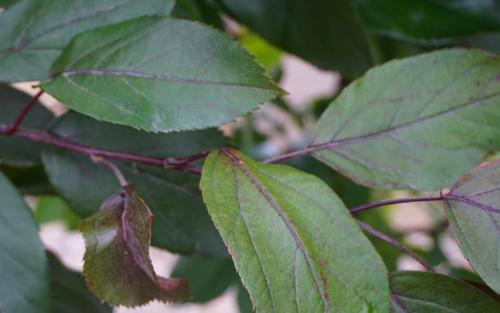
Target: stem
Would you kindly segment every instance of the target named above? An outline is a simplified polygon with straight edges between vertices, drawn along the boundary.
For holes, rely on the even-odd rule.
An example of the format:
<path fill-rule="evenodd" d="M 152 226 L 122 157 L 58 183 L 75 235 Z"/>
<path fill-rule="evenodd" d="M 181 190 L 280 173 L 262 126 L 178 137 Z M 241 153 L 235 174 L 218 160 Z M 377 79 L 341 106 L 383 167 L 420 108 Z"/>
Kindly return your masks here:
<path fill-rule="evenodd" d="M 427 197 L 412 197 L 400 199 L 393 199 L 377 201 L 369 203 L 350 209 L 351 214 L 357 214 L 366 210 L 373 208 L 387 205 L 404 203 L 419 202 L 442 201 L 446 197 L 441 194 L 439 196 Z"/>
<path fill-rule="evenodd" d="M 366 232 L 386 242 L 397 249 L 416 260 L 419 263 L 428 271 L 433 272 L 435 271 L 432 266 L 430 266 L 427 262 L 405 246 L 387 235 L 381 232 L 369 225 L 360 221 L 357 221 L 360 227 Z"/>
<path fill-rule="evenodd" d="M 12 124 L 2 129 L 0 129 L 0 132 L 5 135 L 12 135 L 18 128 L 21 123 L 32 108 L 38 101 L 39 97 L 45 92 L 41 89 L 36 95 L 31 98 L 16 118 Z"/>
<path fill-rule="evenodd" d="M 109 168 L 114 174 L 122 187 L 125 187 L 129 185 L 123 174 L 119 168 L 113 163 L 101 157 L 92 156 L 92 160 L 97 164 L 101 164 Z"/>

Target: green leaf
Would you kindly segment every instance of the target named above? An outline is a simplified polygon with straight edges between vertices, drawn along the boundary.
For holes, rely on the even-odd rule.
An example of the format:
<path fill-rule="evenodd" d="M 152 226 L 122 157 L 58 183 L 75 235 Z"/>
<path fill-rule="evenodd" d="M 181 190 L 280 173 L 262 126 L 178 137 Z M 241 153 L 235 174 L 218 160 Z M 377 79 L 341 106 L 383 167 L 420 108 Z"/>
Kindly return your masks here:
<path fill-rule="evenodd" d="M 449 193 L 445 195 L 448 219 L 462 251 L 480 277 L 493 289 L 500 294 L 500 182 L 500 159 L 480 165 L 454 183 Z"/>
<path fill-rule="evenodd" d="M 456 0 L 452 1 L 446 0 L 423 1 L 419 0 L 354 0 L 353 3 L 365 25 L 372 29 L 396 38 L 403 38 L 424 39 L 428 40 L 461 37 L 480 32 L 500 30 L 500 16 L 497 2 L 486 0 Z"/>
<path fill-rule="evenodd" d="M 52 254 L 50 252 L 48 256 L 50 268 L 51 290 L 52 301 L 53 303 L 51 313 L 112 313 L 112 307 L 102 303 L 96 298 L 91 293 L 86 286 L 82 277 L 79 273 L 69 270 Z"/>
<path fill-rule="evenodd" d="M 19 0 L 0 0 L 0 8 L 6 8 L 10 6 Z M 2 14 L 0 11 L 0 15 Z"/>
<path fill-rule="evenodd" d="M 65 223 L 69 230 L 73 230 L 77 228 L 80 218 L 75 214 L 64 200 L 57 196 L 43 196 L 37 198 L 37 202 L 35 210 L 35 219 L 38 224 L 48 223 L 56 221 L 61 221 Z"/>
<path fill-rule="evenodd" d="M 500 57 L 473 50 L 452 49 L 439 51 L 401 60 L 392 61 L 369 71 L 366 75 L 346 88 L 324 113 L 316 126 L 313 144 L 318 150 L 313 154 L 319 159 L 360 184 L 384 188 L 408 188 L 422 191 L 448 187 L 463 173 L 481 161 L 491 151 L 500 148 L 500 65 Z"/>
<path fill-rule="evenodd" d="M 37 144 L 22 138 L 8 138 L 4 136 L 0 136 L 0 162 L 17 166 L 31 166 L 40 162 L 40 146 Z M 0 124 L 10 125 L 22 110 L 31 97 L 7 85 L 0 84 L 0 97 L 1 101 L 0 110 Z M 53 118 L 53 114 L 39 103 L 37 103 L 26 117 L 21 126 L 27 128 L 39 130 L 45 130 Z"/>
<path fill-rule="evenodd" d="M 53 188 L 48 180 L 48 178 L 42 165 L 38 164 L 32 167 L 17 167 L 9 166 L 5 164 L 0 164 L 0 170 L 15 186 L 21 194 L 38 195 L 42 195 L 53 194 L 55 193 Z"/>
<path fill-rule="evenodd" d="M 436 273 L 418 272 L 396 272 L 391 275 L 391 281 L 393 309 L 392 313 L 480 313 L 495 313 L 500 312 L 500 304 L 492 298 L 478 289 L 460 280 Z"/>
<path fill-rule="evenodd" d="M 152 208 L 154 216 L 152 240 L 153 245 L 175 252 L 188 254 L 193 252 L 218 256 L 226 256 L 227 252 L 210 218 L 202 201 L 198 186 L 199 178 L 194 175 L 173 170 L 117 162 L 128 179 Z M 54 125 L 51 131 L 60 136 L 85 145 L 112 150 L 161 157 L 183 157 L 224 145 L 226 142 L 220 133 L 214 129 L 164 134 L 154 134 L 138 131 L 131 128 L 97 121 L 74 112 L 70 112 L 61 117 Z M 108 196 L 119 189 L 118 183 L 109 170 L 92 162 L 88 157 L 54 149 L 46 149 L 43 154 L 43 161 L 52 184 L 80 216 L 86 217 L 93 213 Z"/>
<path fill-rule="evenodd" d="M 174 130 L 201 129 L 226 123 L 252 110 L 281 92 L 263 73 L 263 69 L 235 42 L 216 30 L 191 21 L 156 17 L 146 17 L 89 31 L 76 37 L 55 64 L 52 70 L 56 75 L 52 80 L 42 85 L 44 89 L 73 109 L 98 119 L 155 132 L 168 132 Z"/>
<path fill-rule="evenodd" d="M 128 307 L 142 305 L 156 299 L 163 301 L 173 301 L 188 297 L 187 283 L 180 279 L 166 279 L 155 274 L 149 255 L 152 220 L 153 216 L 148 206 L 136 193 L 132 186 L 125 186 L 123 192 L 113 194 L 102 204 L 100 211 L 82 222 L 79 227 L 85 239 L 86 247 L 84 259 L 84 276 L 88 287 L 102 300 L 114 305 L 123 305 Z"/>
<path fill-rule="evenodd" d="M 0 296 L 0 309 L 2 313 L 36 312 L 49 313 L 49 286 L 47 274 L 47 260 L 38 235 L 38 231 L 31 212 L 21 197 L 4 175 L 0 172 Z"/>
<path fill-rule="evenodd" d="M 110 24 L 145 15 L 160 14 L 168 15 L 174 4 L 174 0 L 145 0 L 141 1 L 121 0 L 95 1 L 81 0 L 20 0 L 6 10 L 0 17 L 0 81 L 11 82 L 33 80 L 44 80 L 48 78 L 50 67 L 70 40 L 78 33 L 104 25 Z"/>
<path fill-rule="evenodd" d="M 384 265 L 341 201 L 324 182 L 313 176 L 284 165 L 272 165 L 260 164 L 233 150 L 226 149 L 213 151 L 205 161 L 201 182 L 202 195 L 211 216 L 228 247 L 244 285 L 248 290 L 257 312 L 374 312 L 386 312 L 389 308 L 389 292 L 388 281 Z"/>
<path fill-rule="evenodd" d="M 357 76 L 370 67 L 372 63 L 367 40 L 349 2 L 344 0 L 318 0 L 314 1 L 292 0 L 217 0 L 225 6 L 229 14 L 262 36 L 273 44 L 302 58 L 324 69 L 331 70 L 337 70 L 350 77 Z"/>
<path fill-rule="evenodd" d="M 191 301 L 198 303 L 205 303 L 218 297 L 232 285 L 236 282 L 239 282 L 239 278 L 235 271 L 232 260 L 228 258 L 214 258 L 199 256 L 193 256 L 191 257 L 184 257 L 179 260 L 171 274 L 175 278 L 182 278 L 188 281 L 192 297 Z"/>

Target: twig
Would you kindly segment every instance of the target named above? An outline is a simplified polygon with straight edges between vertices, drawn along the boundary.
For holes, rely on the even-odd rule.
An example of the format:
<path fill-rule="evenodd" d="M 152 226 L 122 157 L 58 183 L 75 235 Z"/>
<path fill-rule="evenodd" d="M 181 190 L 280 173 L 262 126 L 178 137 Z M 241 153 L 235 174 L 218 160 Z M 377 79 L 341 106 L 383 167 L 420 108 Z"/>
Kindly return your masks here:
<path fill-rule="evenodd" d="M 30 99 L 22 110 L 17 116 L 15 120 L 14 120 L 12 124 L 2 129 L 0 129 L 1 133 L 5 135 L 12 135 L 18 128 L 26 116 L 32 108 L 38 101 L 39 97 L 45 92 L 41 89 L 37 94 Z"/>
<path fill-rule="evenodd" d="M 433 272 L 435 271 L 432 266 L 431 266 L 424 260 L 408 248 L 402 244 L 385 234 L 381 232 L 369 225 L 360 221 L 357 221 L 360 227 L 366 232 L 386 242 L 397 249 L 406 254 L 414 259 L 419 263 L 428 271 Z"/>
<path fill-rule="evenodd" d="M 439 196 L 427 197 L 411 197 L 400 199 L 393 199 L 377 201 L 369 203 L 350 209 L 351 214 L 357 214 L 361 212 L 365 211 L 369 209 L 387 205 L 404 203 L 419 202 L 442 201 L 446 197 L 441 194 Z"/>
<path fill-rule="evenodd" d="M 113 163 L 101 157 L 91 156 L 93 157 L 91 157 L 94 162 L 98 164 L 101 164 L 107 167 L 112 171 L 122 187 L 125 187 L 129 185 L 123 174 L 119 168 Z"/>

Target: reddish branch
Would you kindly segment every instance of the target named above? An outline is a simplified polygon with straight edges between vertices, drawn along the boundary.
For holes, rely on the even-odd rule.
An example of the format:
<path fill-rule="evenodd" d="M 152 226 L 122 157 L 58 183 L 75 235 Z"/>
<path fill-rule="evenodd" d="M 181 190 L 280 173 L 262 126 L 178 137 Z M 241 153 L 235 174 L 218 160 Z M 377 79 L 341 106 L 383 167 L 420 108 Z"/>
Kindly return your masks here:
<path fill-rule="evenodd" d="M 440 194 L 439 196 L 425 197 L 411 197 L 399 199 L 393 199 L 377 201 L 369 203 L 350 209 L 351 214 L 356 214 L 372 208 L 388 205 L 404 203 L 419 202 L 423 202 L 440 201 L 444 200 L 446 196 Z"/>
<path fill-rule="evenodd" d="M 2 130 L 1 131 L 2 134 L 7 135 L 12 135 L 18 128 L 26 116 L 33 107 L 38 101 L 39 97 L 45 92 L 41 89 L 35 96 L 30 99 L 23 109 L 16 118 L 12 124 L 6 127 Z"/>

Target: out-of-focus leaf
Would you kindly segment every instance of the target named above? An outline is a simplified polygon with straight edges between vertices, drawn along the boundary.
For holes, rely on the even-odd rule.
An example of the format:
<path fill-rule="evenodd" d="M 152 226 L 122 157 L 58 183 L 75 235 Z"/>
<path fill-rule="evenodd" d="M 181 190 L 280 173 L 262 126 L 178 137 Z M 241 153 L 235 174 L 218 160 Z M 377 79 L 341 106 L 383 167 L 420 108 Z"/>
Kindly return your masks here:
<path fill-rule="evenodd" d="M 44 80 L 48 78 L 50 67 L 70 40 L 78 33 L 101 26 L 114 23 L 141 16 L 154 14 L 165 15 L 169 13 L 174 4 L 174 0 L 144 0 L 140 1 L 122 0 L 93 1 L 87 0 L 20 0 L 6 10 L 0 17 L 0 81 L 9 82 L 35 80 Z"/>
<path fill-rule="evenodd" d="M 385 188 L 407 188 L 424 191 L 448 187 L 463 173 L 482 160 L 491 150 L 500 149 L 500 60 L 497 56 L 473 50 L 453 49 L 425 54 L 410 58 L 390 62 L 371 70 L 361 79 L 348 86 L 325 112 L 316 126 L 313 144 L 319 149 L 313 154 L 319 159 L 361 184 Z"/>
<path fill-rule="evenodd" d="M 80 273 L 74 272 L 64 267 L 57 258 L 57 257 L 49 253 L 48 258 L 49 259 L 51 287 L 52 309 L 51 313 L 111 313 L 113 309 L 109 306 L 100 302 L 95 296 L 94 297 L 86 286 Z"/>
<path fill-rule="evenodd" d="M 264 40 L 261 37 L 254 33 L 249 31 L 245 31 L 240 35 L 239 40 L 244 48 L 246 49 L 255 56 L 257 62 L 264 66 L 267 70 L 273 66 L 278 64 L 281 58 L 281 51 Z"/>
<path fill-rule="evenodd" d="M 214 258 L 198 256 L 184 257 L 179 260 L 170 276 L 177 278 L 182 278 L 188 281 L 190 290 L 192 295 L 192 302 L 205 303 L 219 296 L 233 284 L 240 280 L 234 268 L 233 261 L 229 258 Z"/>
<path fill-rule="evenodd" d="M 31 167 L 19 167 L 9 166 L 5 164 L 0 164 L 0 169 L 16 187 L 21 194 L 38 195 L 43 195 L 54 194 L 55 192 L 49 181 L 44 169 L 41 163 Z"/>
<path fill-rule="evenodd" d="M 151 207 L 154 215 L 152 241 L 153 245 L 175 252 L 189 254 L 194 252 L 218 256 L 227 256 L 227 251 L 207 213 L 198 188 L 199 177 L 194 175 L 173 170 L 124 163 L 119 164 L 125 175 Z M 164 134 L 151 134 L 125 127 L 97 121 L 77 113 L 71 112 L 58 119 L 51 131 L 64 138 L 70 139 L 79 143 L 112 150 L 159 157 L 183 157 L 224 145 L 226 141 L 216 129 Z M 120 187 L 109 170 L 92 162 L 88 157 L 54 149 L 46 149 L 43 154 L 43 160 L 49 177 L 54 186 L 77 214 L 85 218 L 96 211 L 102 201 Z"/>
<path fill-rule="evenodd" d="M 396 272 L 391 275 L 392 300 L 393 304 L 392 313 L 452 313 L 495 313 L 500 312 L 500 304 L 485 293 L 463 281 L 436 273 L 418 272 Z"/>
<path fill-rule="evenodd" d="M 356 76 L 362 73 L 371 66 L 370 50 L 363 30 L 357 20 L 349 2 L 344 0 L 318 0 L 314 1 L 294 0 L 219 0 L 231 15 L 275 45 L 300 57 L 324 69 L 337 70 L 350 77 Z"/>
<path fill-rule="evenodd" d="M 4 136 L 0 136 L 0 162 L 11 165 L 22 166 L 32 166 L 40 161 L 40 145 L 21 138 L 9 138 Z M 7 85 L 0 84 L 0 124 L 10 125 L 28 102 L 31 97 Z M 39 103 L 37 103 L 23 121 L 22 126 L 27 128 L 41 130 L 46 129 L 53 118 L 53 115 Z"/>
<path fill-rule="evenodd" d="M 86 250 L 84 258 L 84 276 L 88 286 L 100 299 L 113 305 L 123 305 L 128 307 L 142 305 L 152 300 L 173 301 L 185 298 L 189 295 L 186 282 L 180 279 L 166 279 L 155 274 L 149 255 L 152 220 L 153 216 L 148 206 L 136 193 L 132 186 L 125 186 L 123 192 L 114 194 L 104 201 L 99 212 L 83 221 L 80 225 L 86 244 Z"/>
<path fill-rule="evenodd" d="M 176 3 L 171 15 L 175 17 L 189 19 L 199 21 L 213 26 L 217 28 L 222 30 L 224 26 L 222 19 L 219 15 L 217 11 L 205 0 L 176 0 Z"/>
<path fill-rule="evenodd" d="M 462 37 L 479 32 L 500 30 L 500 8 L 495 1 L 487 0 L 452 0 L 432 0 L 428 1 L 416 0 L 354 0 L 353 3 L 365 25 L 372 29 L 396 38 L 407 38 L 431 40 L 436 39 L 446 39 L 456 37 Z"/>
<path fill-rule="evenodd" d="M 10 6 L 16 2 L 20 0 L 0 0 L 0 8 L 4 8 L 4 9 Z M 0 14 L 1 16 L 1 11 Z"/>
<path fill-rule="evenodd" d="M 452 229 L 459 243 L 460 248 L 475 270 L 488 285 L 498 293 L 500 293 L 500 269 L 499 265 L 500 245 L 500 159 L 484 163 L 461 178 L 454 184 L 449 193 L 445 195 L 448 218 Z"/>
<path fill-rule="evenodd" d="M 42 88 L 63 102 L 69 107 L 98 119 L 155 132 L 208 128 L 228 122 L 255 109 L 262 103 L 280 94 L 279 88 L 268 78 L 264 76 L 263 70 L 239 44 L 215 29 L 187 20 L 157 17 L 145 17 L 97 29 L 78 35 L 66 49 L 52 69 L 55 74 L 53 79 L 43 84 Z"/>
<path fill-rule="evenodd" d="M 35 210 L 35 219 L 39 225 L 40 224 L 47 223 L 55 221 L 62 221 L 67 225 L 68 229 L 72 230 L 77 229 L 80 220 L 78 216 L 73 212 L 64 200 L 57 196 L 43 196 L 38 198 Z"/>
<path fill-rule="evenodd" d="M 386 312 L 389 308 L 389 288 L 384 265 L 343 204 L 327 185 L 317 178 L 287 166 L 259 164 L 240 153 L 229 149 L 213 151 L 205 161 L 201 182 L 202 195 L 210 214 L 227 245 L 243 283 L 249 292 L 257 312 L 354 312 Z"/>
<path fill-rule="evenodd" d="M 5 313 L 36 312 L 50 313 L 49 283 L 47 273 L 47 260 L 38 235 L 38 231 L 31 212 L 21 197 L 4 175 L 0 172 L 0 293 L 0 312 Z"/>

